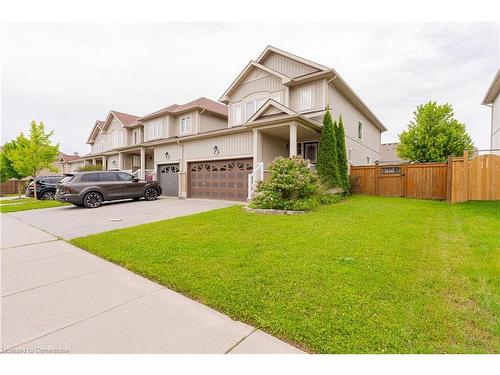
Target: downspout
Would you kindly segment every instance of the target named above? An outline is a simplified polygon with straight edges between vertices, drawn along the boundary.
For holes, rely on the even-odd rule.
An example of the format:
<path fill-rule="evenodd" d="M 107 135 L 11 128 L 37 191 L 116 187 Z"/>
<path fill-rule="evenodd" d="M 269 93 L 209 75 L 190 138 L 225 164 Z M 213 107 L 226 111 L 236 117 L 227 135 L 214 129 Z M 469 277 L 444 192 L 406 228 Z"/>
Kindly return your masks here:
<path fill-rule="evenodd" d="M 330 106 L 329 100 L 327 100 L 328 96 L 328 88 L 331 82 L 335 80 L 337 78 L 337 74 L 335 73 L 332 73 L 335 75 L 332 78 L 327 81 L 327 84 L 325 90 L 325 103 L 329 108 Z"/>

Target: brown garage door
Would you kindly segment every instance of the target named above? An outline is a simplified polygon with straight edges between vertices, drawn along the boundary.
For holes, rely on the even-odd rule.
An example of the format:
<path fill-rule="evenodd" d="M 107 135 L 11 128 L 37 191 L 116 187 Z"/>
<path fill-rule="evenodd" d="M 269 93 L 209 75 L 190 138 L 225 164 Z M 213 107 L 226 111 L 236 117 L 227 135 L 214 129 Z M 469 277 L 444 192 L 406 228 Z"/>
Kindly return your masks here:
<path fill-rule="evenodd" d="M 253 166 L 252 159 L 237 159 L 239 160 L 210 161 L 190 163 L 188 168 L 189 174 L 189 196 L 193 198 L 206 198 L 243 201 L 247 199 L 248 191 L 248 175 L 252 172 Z"/>

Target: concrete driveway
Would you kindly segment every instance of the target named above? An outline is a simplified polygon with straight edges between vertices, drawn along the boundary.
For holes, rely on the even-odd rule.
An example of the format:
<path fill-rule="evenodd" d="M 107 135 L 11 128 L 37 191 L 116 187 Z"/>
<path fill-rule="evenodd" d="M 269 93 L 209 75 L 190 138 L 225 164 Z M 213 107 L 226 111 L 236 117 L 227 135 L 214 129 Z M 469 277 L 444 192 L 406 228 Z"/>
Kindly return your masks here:
<path fill-rule="evenodd" d="M 231 319 L 223 314 L 71 245 L 57 237 L 69 238 L 227 206 L 232 203 L 201 200 L 164 199 L 154 202 L 131 202 L 108 205 L 94 210 L 88 210 L 71 207 L 62 207 L 1 215 L 2 232 L 1 237 L 1 350 L 17 353 L 249 353 L 302 353 L 298 349 L 246 324 Z"/>
<path fill-rule="evenodd" d="M 39 210 L 20 211 L 9 215 L 61 238 L 70 239 L 120 228 L 128 227 L 171 218 L 178 217 L 230 206 L 236 204 L 233 202 L 198 199 L 161 198 L 156 201 L 133 201 L 129 200 L 125 201 L 108 202 L 96 209 L 88 209 L 71 205 Z"/>

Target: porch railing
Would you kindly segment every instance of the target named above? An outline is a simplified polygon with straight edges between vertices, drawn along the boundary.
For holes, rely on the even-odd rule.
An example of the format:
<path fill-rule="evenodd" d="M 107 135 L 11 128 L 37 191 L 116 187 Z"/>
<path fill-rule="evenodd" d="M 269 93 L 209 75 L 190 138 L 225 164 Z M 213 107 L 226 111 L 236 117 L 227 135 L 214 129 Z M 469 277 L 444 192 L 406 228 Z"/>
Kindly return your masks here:
<path fill-rule="evenodd" d="M 251 200 L 259 182 L 263 180 L 264 178 L 264 163 L 260 162 L 252 173 L 248 175 L 248 200 Z"/>
<path fill-rule="evenodd" d="M 135 177 L 142 179 L 142 178 L 148 180 L 154 180 L 156 176 L 154 169 L 145 169 L 145 175 L 143 178 L 141 175 L 141 171 L 142 170 L 138 169 L 134 171 L 130 170 L 121 170 L 134 176 Z"/>

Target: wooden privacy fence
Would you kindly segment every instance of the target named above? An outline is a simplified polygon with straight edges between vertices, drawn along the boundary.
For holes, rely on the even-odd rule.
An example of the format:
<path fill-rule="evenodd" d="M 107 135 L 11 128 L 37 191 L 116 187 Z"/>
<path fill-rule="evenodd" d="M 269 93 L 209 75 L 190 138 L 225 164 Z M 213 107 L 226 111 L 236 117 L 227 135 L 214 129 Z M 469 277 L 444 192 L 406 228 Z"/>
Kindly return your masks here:
<path fill-rule="evenodd" d="M 447 200 L 452 203 L 470 200 L 500 200 L 500 156 L 492 155 L 485 155 L 476 157 L 469 160 L 467 152 L 460 158 L 449 158 L 447 163 L 398 164 L 392 165 L 352 166 L 350 173 L 354 178 L 355 185 L 353 189 L 355 193 L 371 195 Z"/>
<path fill-rule="evenodd" d="M 7 182 L 0 183 L 0 195 L 13 194 L 17 194 L 18 192 L 19 182 L 20 181 L 11 179 L 12 180 L 5 181 Z M 21 180 L 20 182 L 21 186 L 21 194 L 24 194 L 26 188 L 29 182 L 29 181 L 25 180 Z"/>

